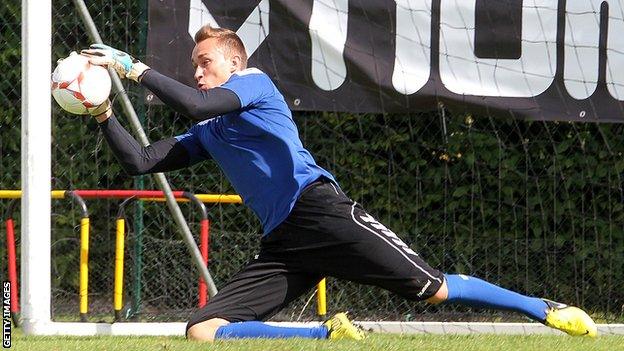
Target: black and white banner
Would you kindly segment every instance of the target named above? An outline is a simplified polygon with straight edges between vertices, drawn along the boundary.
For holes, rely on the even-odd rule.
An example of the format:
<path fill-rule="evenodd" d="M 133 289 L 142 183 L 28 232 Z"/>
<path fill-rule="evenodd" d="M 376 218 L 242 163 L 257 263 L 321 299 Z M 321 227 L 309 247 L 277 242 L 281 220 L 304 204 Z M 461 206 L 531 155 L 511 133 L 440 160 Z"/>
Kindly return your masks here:
<path fill-rule="evenodd" d="M 461 110 L 531 119 L 624 122 L 624 0 L 296 0 L 149 0 L 148 64 L 163 73 L 194 86 L 190 56 L 194 44 L 192 38 L 201 26 L 208 23 L 236 31 L 243 41 L 250 56 L 249 66 L 261 68 L 275 81 L 293 110 L 406 113 L 434 109 L 439 101 Z"/>

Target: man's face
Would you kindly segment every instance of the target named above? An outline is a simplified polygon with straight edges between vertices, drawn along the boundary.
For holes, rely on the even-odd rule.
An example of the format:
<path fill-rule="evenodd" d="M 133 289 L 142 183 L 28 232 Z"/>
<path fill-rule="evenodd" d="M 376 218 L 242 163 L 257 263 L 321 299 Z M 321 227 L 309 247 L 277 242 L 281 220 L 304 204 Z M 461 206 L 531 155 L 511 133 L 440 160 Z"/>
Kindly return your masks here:
<path fill-rule="evenodd" d="M 192 62 L 195 69 L 194 77 L 197 83 L 198 89 L 205 90 L 219 86 L 226 82 L 235 71 L 239 70 L 240 59 L 238 56 L 226 57 L 216 38 L 209 38 L 197 43 L 192 53 Z"/>

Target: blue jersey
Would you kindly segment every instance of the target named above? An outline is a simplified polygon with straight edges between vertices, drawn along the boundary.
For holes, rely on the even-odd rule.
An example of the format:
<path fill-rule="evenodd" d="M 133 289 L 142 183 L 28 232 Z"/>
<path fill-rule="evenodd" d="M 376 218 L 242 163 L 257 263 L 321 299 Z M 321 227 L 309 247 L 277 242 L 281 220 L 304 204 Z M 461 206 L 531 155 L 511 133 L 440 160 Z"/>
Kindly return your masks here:
<path fill-rule="evenodd" d="M 303 147 L 290 111 L 283 97 L 269 77 L 259 69 L 251 68 L 233 74 L 227 82 L 219 87 L 233 91 L 239 98 L 241 106 L 239 110 L 211 119 L 200 122 L 194 126 L 185 134 L 176 137 L 187 149 L 192 163 L 211 158 L 216 161 L 242 198 L 244 203 L 252 209 L 261 221 L 265 235 L 287 218 L 303 188 L 319 178 L 324 176 L 335 182 L 331 174 L 317 165 L 311 154 Z"/>

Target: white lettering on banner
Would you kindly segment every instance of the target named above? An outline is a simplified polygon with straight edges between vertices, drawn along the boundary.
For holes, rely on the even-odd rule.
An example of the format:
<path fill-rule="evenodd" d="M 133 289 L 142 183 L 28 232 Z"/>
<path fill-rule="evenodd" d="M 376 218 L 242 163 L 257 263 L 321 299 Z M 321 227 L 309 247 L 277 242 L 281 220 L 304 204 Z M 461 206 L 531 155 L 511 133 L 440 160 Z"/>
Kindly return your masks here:
<path fill-rule="evenodd" d="M 476 0 L 441 0 L 440 51 L 439 55 L 441 80 L 447 89 L 456 94 L 464 95 L 510 97 L 532 97 L 541 94 L 552 84 L 556 70 L 557 6 L 559 0 L 523 0 L 522 31 L 522 55 L 520 59 L 487 59 L 477 58 L 474 53 L 475 23 Z"/>
<path fill-rule="evenodd" d="M 624 33 L 624 10 L 621 1 L 597 0 L 586 0 L 584 1 L 567 1 L 566 6 L 565 62 L 564 77 L 566 89 L 573 98 L 580 100 L 590 97 L 596 91 L 599 72 L 599 48 L 601 5 L 606 2 L 609 6 L 607 48 L 606 81 L 608 90 L 613 97 L 618 100 L 624 100 L 624 41 L 622 37 Z"/>
<path fill-rule="evenodd" d="M 201 0 L 190 0 L 188 32 L 192 39 L 198 30 L 204 25 L 208 24 L 214 27 L 220 27 L 210 12 L 205 6 Z"/>
<path fill-rule="evenodd" d="M 393 232 L 373 218 L 371 215 L 367 214 L 359 217 L 362 221 L 371 225 L 375 229 L 376 229 L 384 235 L 389 238 L 401 249 L 406 253 L 416 256 L 419 255 L 416 253 L 408 246 Z"/>
<path fill-rule="evenodd" d="M 314 0 L 312 10 L 309 26 L 309 31 L 312 47 L 311 75 L 316 85 L 320 88 L 327 91 L 334 90 L 344 83 L 347 74 L 346 70 L 346 66 L 343 55 L 347 37 L 348 15 L 348 0 Z"/>
<path fill-rule="evenodd" d="M 403 94 L 408 95 L 415 93 L 423 87 L 428 82 L 430 77 L 431 39 L 431 1 L 396 0 L 396 37 L 395 60 L 392 78 L 392 83 L 396 91 Z"/>
<path fill-rule="evenodd" d="M 269 0 L 262 0 L 250 14 L 242 25 L 235 31 L 244 43 L 248 56 L 252 55 L 269 34 L 269 17 L 270 7 Z M 190 0 L 188 33 L 193 38 L 195 34 L 203 25 L 208 24 L 214 27 L 221 27 L 201 0 Z"/>
<path fill-rule="evenodd" d="M 476 0 L 441 0 L 439 31 L 439 53 L 431 53 L 432 0 L 396 0 L 396 28 L 387 28 L 395 31 L 395 54 L 392 84 L 396 91 L 405 95 L 415 94 L 430 81 L 431 55 L 439 55 L 439 72 L 442 84 L 451 92 L 459 95 L 528 98 L 538 96 L 552 85 L 557 67 L 558 0 L 523 0 L 522 5 L 522 28 L 521 57 L 517 59 L 502 59 L 480 58 L 475 56 L 475 32 Z M 565 21 L 564 64 L 564 84 L 571 97 L 580 100 L 588 98 L 596 91 L 599 73 L 600 12 L 602 4 L 608 4 L 606 83 L 610 95 L 620 101 L 624 100 L 624 0 L 571 0 L 566 2 Z M 349 0 L 313 0 L 309 29 L 312 49 L 311 75 L 316 86 L 325 91 L 336 90 L 346 81 L 347 73 L 344 53 L 347 37 Z M 250 57 L 269 34 L 269 0 L 261 0 L 237 31 L 244 43 Z M 188 31 L 191 36 L 204 24 L 220 26 L 201 0 L 190 0 Z"/>

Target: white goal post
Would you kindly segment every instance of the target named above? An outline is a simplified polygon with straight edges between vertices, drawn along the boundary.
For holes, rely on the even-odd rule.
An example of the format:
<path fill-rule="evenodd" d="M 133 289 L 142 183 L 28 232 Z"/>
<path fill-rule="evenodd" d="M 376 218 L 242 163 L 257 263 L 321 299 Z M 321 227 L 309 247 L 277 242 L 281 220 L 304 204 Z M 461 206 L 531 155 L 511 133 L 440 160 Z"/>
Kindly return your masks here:
<path fill-rule="evenodd" d="M 28 333 L 40 334 L 42 326 L 50 324 L 51 320 L 50 310 L 51 306 L 50 298 L 51 284 L 50 270 L 51 216 L 51 96 L 49 78 L 51 74 L 51 0 L 22 0 L 22 76 L 21 165 L 21 180 L 23 191 L 21 203 L 22 220 L 21 233 L 21 289 L 22 303 L 21 307 L 24 331 Z"/>

